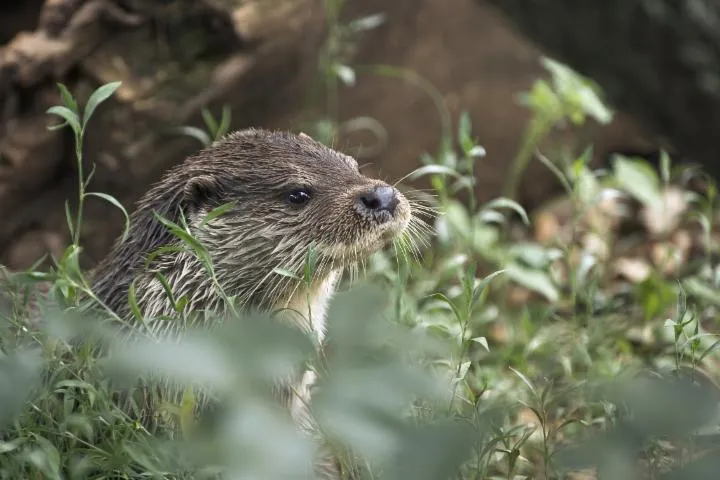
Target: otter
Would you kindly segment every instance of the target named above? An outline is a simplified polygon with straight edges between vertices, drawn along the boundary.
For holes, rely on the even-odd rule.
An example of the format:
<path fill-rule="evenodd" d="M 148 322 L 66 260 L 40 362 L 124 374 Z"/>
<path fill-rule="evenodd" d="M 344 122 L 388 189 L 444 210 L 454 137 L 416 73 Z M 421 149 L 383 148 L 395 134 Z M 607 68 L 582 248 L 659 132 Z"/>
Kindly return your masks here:
<path fill-rule="evenodd" d="M 252 129 L 230 134 L 167 172 L 139 201 L 131 217 L 127 238 L 118 240 L 109 253 L 94 270 L 93 292 L 113 311 L 122 316 L 129 314 L 128 292 L 131 282 L 135 281 L 140 309 L 149 317 L 174 313 L 160 282 L 144 269 L 145 260 L 152 251 L 179 242 L 156 217 L 156 213 L 177 223 L 182 212 L 193 233 L 210 252 L 219 281 L 228 294 L 237 296 L 242 305 L 267 311 L 286 307 L 307 313 L 305 299 L 312 298 L 313 325 L 300 325 L 322 339 L 325 333 L 324 318 L 325 308 L 343 269 L 368 257 L 405 231 L 412 216 L 410 203 L 400 191 L 384 182 L 369 178 L 360 173 L 356 160 L 311 139 L 308 135 Z M 212 284 L 203 274 L 199 261 L 183 253 L 167 253 L 158 259 L 156 269 L 164 274 L 177 298 L 185 294 L 190 309 L 220 309 Z M 317 261 L 316 281 L 309 292 L 301 291 L 299 283 L 278 273 L 278 268 L 299 273 L 311 244 L 315 246 Z M 199 224 L 214 207 L 234 202 L 234 206 L 202 229 Z"/>
<path fill-rule="evenodd" d="M 308 135 L 258 129 L 248 129 L 230 134 L 171 169 L 142 197 L 131 216 L 128 236 L 117 241 L 110 252 L 94 270 L 93 292 L 109 308 L 124 319 L 132 320 L 128 298 L 131 282 L 134 286 L 138 305 L 153 333 L 160 337 L 180 333 L 166 330 L 180 322 L 153 322 L 154 318 L 175 313 L 160 280 L 145 267 L 146 257 L 160 248 L 178 244 L 179 240 L 157 219 L 156 214 L 177 223 L 184 220 L 192 233 L 206 249 L 214 267 L 217 283 L 208 278 L 199 259 L 184 251 L 166 251 L 152 260 L 153 270 L 163 273 L 176 299 L 185 296 L 187 309 L 221 311 L 227 306 L 215 290 L 217 284 L 244 309 L 267 311 L 290 309 L 303 314 L 290 316 L 295 325 L 315 337 L 319 345 L 324 341 L 326 308 L 344 269 L 352 267 L 406 232 L 412 231 L 413 208 L 409 199 L 393 186 L 362 174 L 355 159 L 313 140 Z M 284 400 L 296 422 L 308 429 L 307 396 L 315 376 L 308 370 L 290 390 L 299 393 Z M 317 256 L 313 280 L 310 285 L 278 272 L 280 268 L 300 275 L 311 245 Z M 221 205 L 230 205 L 223 214 L 203 224 L 206 214 Z M 326 464 L 324 478 L 335 478 L 334 474 Z"/>

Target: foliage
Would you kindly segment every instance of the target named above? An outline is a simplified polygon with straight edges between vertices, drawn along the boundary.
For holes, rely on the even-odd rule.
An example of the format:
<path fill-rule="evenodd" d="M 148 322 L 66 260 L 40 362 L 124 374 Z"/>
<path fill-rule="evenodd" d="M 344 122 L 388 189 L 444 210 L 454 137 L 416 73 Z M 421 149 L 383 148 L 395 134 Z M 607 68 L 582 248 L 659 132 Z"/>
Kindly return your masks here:
<path fill-rule="evenodd" d="M 375 255 L 367 265 L 365 282 L 341 292 L 331 306 L 328 355 L 317 352 L 305 335 L 278 324 L 266 315 L 227 315 L 215 331 L 189 331 L 179 343 L 140 338 L 130 342 L 115 334 L 119 319 L 103 309 L 88 311 L 86 305 L 97 302 L 77 263 L 83 203 L 92 194 L 123 208 L 111 197 L 86 191 L 92 172 L 84 177 L 82 143 L 88 118 L 119 85 L 100 86 L 81 111 L 74 97 L 62 86 L 63 105 L 48 110 L 72 129 L 76 140 L 80 190 L 75 220 L 67 208 L 73 243 L 50 271 L 12 276 L 5 287 L 10 301 L 0 312 L 0 478 L 215 478 L 222 472 L 225 478 L 312 478 L 311 462 L 315 446 L 272 401 L 272 378 L 285 377 L 305 363 L 321 377 L 311 405 L 318 426 L 345 469 L 364 478 L 413 479 L 565 478 L 567 472 L 585 468 L 612 479 L 634 478 L 639 467 L 651 478 L 715 478 L 717 435 L 713 428 L 717 393 L 717 310 L 720 306 L 720 275 L 714 260 L 717 196 L 711 181 L 698 191 L 688 181 L 703 178 L 672 166 L 665 155 L 659 173 L 638 159 L 618 157 L 610 171 L 591 169 L 588 150 L 566 163 L 539 156 L 566 190 L 571 214 L 548 242 L 531 232 L 539 223 L 508 195 L 480 206 L 475 197 L 474 167 L 486 154 L 474 136 L 469 116 L 462 114 L 455 129 L 444 111 L 444 138 L 436 155 L 427 154 L 408 180 L 428 179 L 435 194 L 423 199 L 442 214 L 434 218 L 432 246 L 416 259 L 400 247 Z M 627 239 L 597 211 L 608 200 L 629 202 L 645 219 L 645 235 L 668 239 L 679 228 L 696 228 L 701 253 L 673 270 L 657 262 L 635 280 L 619 280 L 612 267 L 615 257 L 625 253 Z M 608 122 L 608 112 L 591 86 L 563 66 L 549 61 L 553 86 L 540 80 L 526 99 L 535 116 L 519 158 L 535 151 L 542 132 L 561 121 L 581 122 L 587 114 Z M 175 384 L 185 394 L 176 402 L 168 402 L 161 413 L 171 421 L 153 431 L 137 417 L 141 406 L 132 400 L 139 384 L 150 385 Z M 182 130 L 207 146 L 228 131 L 229 110 L 219 120 L 205 113 L 208 131 Z M 207 275 L 214 275 L 210 258 L 184 225 L 161 220 L 202 261 Z M 658 224 L 658 218 L 666 220 L 670 188 L 680 189 L 688 209 L 670 226 Z M 28 286 L 39 280 L 50 282 L 49 301 L 34 308 L 27 304 Z M 355 78 L 334 53 L 323 60 L 325 70 L 352 84 Z M 214 408 L 198 419 L 194 414 L 197 393 L 210 394 Z M 377 67 L 376 72 L 423 82 L 398 70 Z M 310 251 L 303 281 L 312 279 L 313 255 Z M 588 234 L 601 239 L 605 250 L 589 247 Z M 374 25 L 377 19 L 365 20 L 355 30 Z M 174 299 L 180 313 L 183 299 Z"/>
<path fill-rule="evenodd" d="M 588 116 L 602 124 L 608 124 L 612 119 L 612 113 L 600 100 L 598 87 L 590 80 L 581 76 L 565 65 L 548 58 L 542 58 L 543 65 L 551 74 L 551 83 L 541 78 L 536 81 L 529 92 L 522 93 L 519 98 L 520 102 L 530 108 L 533 114 L 526 130 L 520 150 L 515 158 L 505 186 L 505 196 L 514 197 L 519 179 L 538 145 L 552 129 L 561 127 L 567 124 L 582 125 Z"/>

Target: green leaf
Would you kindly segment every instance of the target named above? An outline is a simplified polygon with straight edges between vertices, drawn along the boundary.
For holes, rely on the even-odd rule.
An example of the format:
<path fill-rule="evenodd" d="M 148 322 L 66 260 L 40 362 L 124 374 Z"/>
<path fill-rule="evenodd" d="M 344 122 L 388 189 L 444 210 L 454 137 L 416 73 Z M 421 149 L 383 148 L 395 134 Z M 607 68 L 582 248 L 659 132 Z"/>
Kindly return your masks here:
<path fill-rule="evenodd" d="M 212 140 L 208 134 L 204 131 L 196 127 L 188 126 L 182 126 L 172 129 L 177 133 L 191 137 L 199 141 L 202 145 L 206 147 L 212 145 Z"/>
<path fill-rule="evenodd" d="M 530 221 L 528 216 L 524 208 L 520 204 L 513 200 L 504 197 L 500 197 L 493 200 L 484 205 L 484 208 L 494 209 L 501 208 L 509 208 L 515 211 L 521 218 L 524 224 L 528 226 L 530 225 Z"/>
<path fill-rule="evenodd" d="M 92 162 L 90 171 L 86 176 L 83 182 L 84 189 L 88 187 L 96 171 L 96 164 Z"/>
<path fill-rule="evenodd" d="M 66 124 L 70 125 L 76 135 L 80 135 L 82 130 L 77 115 L 68 108 L 63 106 L 54 106 L 48 109 L 46 113 L 58 116 L 65 120 L 65 124 L 49 127 L 52 129 L 57 129 L 62 127 Z"/>
<path fill-rule="evenodd" d="M 155 272 L 155 276 L 160 282 L 167 296 L 168 300 L 173 308 L 176 309 L 177 304 L 171 287 L 166 277 L 160 272 Z"/>
<path fill-rule="evenodd" d="M 572 195 L 573 189 L 565 174 L 554 164 L 544 155 L 543 155 L 538 152 L 536 152 L 537 159 L 547 168 L 551 171 L 561 184 L 565 190 L 567 194 Z"/>
<path fill-rule="evenodd" d="M 542 271 L 526 268 L 516 263 L 511 263 L 505 270 L 510 278 L 517 283 L 544 296 L 551 302 L 556 302 L 560 296 L 559 292 L 548 274 Z"/>
<path fill-rule="evenodd" d="M 472 232 L 473 226 L 466 207 L 457 201 L 450 201 L 446 207 L 443 217 L 452 228 L 458 233 L 467 237 Z"/>
<path fill-rule="evenodd" d="M 508 367 L 511 371 L 523 381 L 529 389 L 535 396 L 536 392 L 536 391 L 534 387 L 527 377 L 523 374 L 514 368 L 512 367 Z"/>
<path fill-rule="evenodd" d="M 3 441 L 0 441 L 0 454 L 5 454 L 16 450 L 28 441 L 24 438 L 16 438 L 12 440 L 7 442 Z"/>
<path fill-rule="evenodd" d="M 180 428 L 182 433 L 186 438 L 191 433 L 195 425 L 195 417 L 194 417 L 196 402 L 196 398 L 192 387 L 187 385 L 183 393 L 179 411 Z"/>
<path fill-rule="evenodd" d="M 474 142 L 471 136 L 471 121 L 469 115 L 467 111 L 463 111 L 461 115 L 459 120 L 458 133 L 458 142 L 464 152 L 468 154 L 473 147 L 474 146 Z"/>
<path fill-rule="evenodd" d="M 543 117 L 554 119 L 560 116 L 562 111 L 562 104 L 560 99 L 555 93 L 550 85 L 545 81 L 541 79 L 534 82 L 530 92 L 520 97 L 521 102 L 527 105 L 539 115 Z"/>
<path fill-rule="evenodd" d="M 207 256 L 207 252 L 203 245 L 188 232 L 178 225 L 154 212 L 155 218 L 163 224 L 173 235 L 177 237 L 189 246 L 199 256 L 203 257 Z"/>
<path fill-rule="evenodd" d="M 463 381 L 467 375 L 468 370 L 469 372 L 469 367 L 471 366 L 471 362 L 470 361 L 466 361 L 459 364 L 458 369 L 457 375 L 454 379 L 453 383 L 455 383 Z"/>
<path fill-rule="evenodd" d="M 348 27 L 351 31 L 358 32 L 370 30 L 376 28 L 385 22 L 385 15 L 381 13 L 366 16 L 359 19 L 354 20 L 349 23 Z"/>
<path fill-rule="evenodd" d="M 116 81 L 104 85 L 95 90 L 90 97 L 85 107 L 85 110 L 83 116 L 83 122 L 82 126 L 83 130 L 94 112 L 99 105 L 113 95 L 114 93 L 121 85 L 121 81 Z"/>
<path fill-rule="evenodd" d="M 73 379 L 67 379 L 59 381 L 55 385 L 55 389 L 63 389 L 67 388 L 76 389 L 74 388 L 92 391 L 96 390 L 95 386 L 87 382 L 81 380 Z"/>
<path fill-rule="evenodd" d="M 145 321 L 142 314 L 137 301 L 135 286 L 135 282 L 133 280 L 129 286 L 128 297 L 128 301 L 130 308 L 131 312 L 136 319 L 144 325 Z"/>
<path fill-rule="evenodd" d="M 149 254 L 145 261 L 145 267 L 149 266 L 155 258 L 164 253 L 174 253 L 183 252 L 183 247 L 176 245 L 165 245 L 154 250 Z"/>
<path fill-rule="evenodd" d="M 417 179 L 426 175 L 448 175 L 456 178 L 460 178 L 461 176 L 457 171 L 450 167 L 442 165 L 431 164 L 419 168 L 410 173 L 407 177 L 409 180 L 413 180 Z"/>
<path fill-rule="evenodd" d="M 591 205 L 598 197 L 600 190 L 599 184 L 594 174 L 589 169 L 584 166 L 578 166 L 575 177 L 575 189 L 577 193 L 577 197 L 584 205 Z"/>
<path fill-rule="evenodd" d="M 552 262 L 558 258 L 558 254 L 553 250 L 548 249 L 536 243 L 530 242 L 520 242 L 508 247 L 508 253 L 514 260 L 523 265 L 535 269 L 545 269 L 549 267 Z"/>
<path fill-rule="evenodd" d="M 120 203 L 117 199 L 110 195 L 104 193 L 94 192 L 88 192 L 84 194 L 87 196 L 94 196 L 102 199 L 119 209 L 122 213 L 124 217 L 125 221 L 124 231 L 123 232 L 121 241 L 124 242 L 127 238 L 130 228 L 130 218 L 128 213 L 124 207 Z"/>
<path fill-rule="evenodd" d="M 660 166 L 661 178 L 664 183 L 667 184 L 670 182 L 671 176 L 671 161 L 670 157 L 666 151 L 662 150 L 660 154 Z"/>
<path fill-rule="evenodd" d="M 431 295 L 431 297 L 439 300 L 448 305 L 451 309 L 455 317 L 458 322 L 462 322 L 463 320 L 460 312 L 452 301 L 445 295 L 442 293 L 438 292 Z"/>
<path fill-rule="evenodd" d="M 683 316 L 686 310 L 684 292 L 687 291 L 687 293 L 705 303 L 720 307 L 720 292 L 716 289 L 700 280 L 699 278 L 694 277 L 683 280 L 683 288 L 678 295 L 678 316 Z"/>
<path fill-rule="evenodd" d="M 612 119 L 612 112 L 604 104 L 595 91 L 593 91 L 589 86 L 585 85 L 580 87 L 578 93 L 578 102 L 582 108 L 583 111 L 592 117 L 601 124 L 608 124 Z"/>
<path fill-rule="evenodd" d="M 661 201 L 661 197 L 659 181 L 657 174 L 647 163 L 638 159 L 631 159 L 620 155 L 616 155 L 614 165 L 615 177 L 621 188 L 630 194 L 645 205 L 655 205 Z"/>
<path fill-rule="evenodd" d="M 311 244 L 307 252 L 305 260 L 304 269 L 304 281 L 308 282 L 312 281 L 312 276 L 315 272 L 318 254 L 317 250 L 314 244 Z"/>
<path fill-rule="evenodd" d="M 291 278 L 298 280 L 301 280 L 301 277 L 292 272 L 293 271 L 288 270 L 278 267 L 276 267 L 273 271 L 279 275 Z"/>
<path fill-rule="evenodd" d="M 60 83 L 56 84 L 60 92 L 62 101 L 64 105 L 77 115 L 79 114 L 79 111 L 77 102 L 71 93 L 64 84 Z"/>
<path fill-rule="evenodd" d="M 66 274 L 73 280 L 82 279 L 82 270 L 79 265 L 79 256 L 82 248 L 71 243 L 66 249 L 61 259 L 60 263 Z"/>
<path fill-rule="evenodd" d="M 189 302 L 188 296 L 184 295 L 179 298 L 174 306 L 174 310 L 178 313 L 182 313 L 182 312 L 185 308 Z"/>
<path fill-rule="evenodd" d="M 720 340 L 716 340 L 715 342 L 710 345 L 707 349 L 703 351 L 699 357 L 698 362 L 702 362 L 706 356 L 716 350 L 720 347 Z"/>
<path fill-rule="evenodd" d="M 71 238 L 74 238 L 74 229 L 71 211 L 70 210 L 69 202 L 67 199 L 65 202 L 65 212 L 66 220 L 69 231 Z"/>
<path fill-rule="evenodd" d="M 219 127 L 217 122 L 212 114 L 209 109 L 203 108 L 201 113 L 206 126 L 211 134 L 214 135 L 218 131 Z"/>
<path fill-rule="evenodd" d="M 55 445 L 48 439 L 35 433 L 29 433 L 34 439 L 39 448 L 32 450 L 27 456 L 27 460 L 43 473 L 42 478 L 61 479 L 60 470 L 60 453 Z"/>
<path fill-rule="evenodd" d="M 221 205 L 213 209 L 209 212 L 207 214 L 202 221 L 202 225 L 205 225 L 214 219 L 224 214 L 236 206 L 237 202 L 233 201 Z"/>
<path fill-rule="evenodd" d="M 335 72 L 338 77 L 345 85 L 350 86 L 355 85 L 356 81 L 356 73 L 351 67 L 344 65 L 339 64 L 335 66 Z"/>
<path fill-rule="evenodd" d="M 483 146 L 479 145 L 475 145 L 467 152 L 466 152 L 469 157 L 484 157 L 486 154 L 486 150 Z"/>
<path fill-rule="evenodd" d="M 477 301 L 485 292 L 493 279 L 502 274 L 506 271 L 502 269 L 491 273 L 486 276 L 474 287 L 473 294 L 474 301 Z"/>
<path fill-rule="evenodd" d="M 635 286 L 634 291 L 635 297 L 642 307 L 646 320 L 649 320 L 663 314 L 676 300 L 676 295 L 672 285 L 654 276 L 650 276 Z"/>
<path fill-rule="evenodd" d="M 471 341 L 472 341 L 479 344 L 485 348 L 489 353 L 490 350 L 489 345 L 486 337 L 482 336 L 480 337 L 476 337 L 471 339 Z"/>
<path fill-rule="evenodd" d="M 225 135 L 228 131 L 230 127 L 231 117 L 231 109 L 228 105 L 224 105 L 222 111 L 221 120 L 219 125 L 214 134 L 215 140 L 218 140 Z"/>
<path fill-rule="evenodd" d="M 555 90 L 566 105 L 574 107 L 574 111 L 569 112 L 572 120 L 577 123 L 582 122 L 582 118 L 586 113 L 596 119 L 599 123 L 606 124 L 612 120 L 612 112 L 604 105 L 596 91 L 597 87 L 589 80 L 564 64 L 544 56 L 540 61 L 551 74 Z"/>
<path fill-rule="evenodd" d="M 472 303 L 475 281 L 476 283 L 476 275 L 475 277 L 476 266 L 473 264 L 468 264 L 461 278 L 461 282 L 463 289 L 464 298 L 465 298 L 467 302 Z M 470 307 L 473 305 L 469 305 Z"/>
<path fill-rule="evenodd" d="M 489 224 L 495 223 L 503 226 L 506 222 L 506 217 L 501 213 L 495 210 L 488 209 L 484 209 L 478 212 L 477 217 L 482 223 Z"/>

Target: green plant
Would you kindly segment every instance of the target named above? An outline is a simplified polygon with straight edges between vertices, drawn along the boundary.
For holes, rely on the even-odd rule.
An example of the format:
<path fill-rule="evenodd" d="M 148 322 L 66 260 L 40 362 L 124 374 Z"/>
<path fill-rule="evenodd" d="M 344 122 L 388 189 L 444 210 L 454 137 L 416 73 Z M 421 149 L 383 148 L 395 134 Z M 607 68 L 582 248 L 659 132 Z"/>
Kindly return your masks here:
<path fill-rule="evenodd" d="M 537 118 L 519 157 L 534 153 L 563 186 L 569 213 L 549 242 L 535 239 L 530 229 L 537 221 L 507 195 L 481 205 L 475 196 L 475 170 L 485 153 L 466 113 L 455 124 L 436 97 L 444 128 L 439 151 L 422 156 L 422 166 L 400 181 L 429 178 L 433 192 L 410 192 L 429 226 L 413 225 L 427 246 L 403 239 L 349 276 L 355 284 L 363 271 L 363 284 L 350 289 L 345 282 L 329 312 L 328 350 L 317 352 L 307 337 L 272 320 L 268 315 L 240 315 L 235 310 L 208 316 L 177 343 L 151 337 L 132 288 L 128 300 L 135 318 L 130 327 L 140 334 L 132 342 L 115 331 L 121 320 L 107 310 L 86 308 L 97 302 L 78 263 L 84 201 L 95 193 L 88 191 L 92 174 L 84 175 L 82 144 L 88 119 L 118 84 L 98 88 L 82 114 L 74 98 L 62 87 L 63 105 L 49 110 L 73 130 L 79 174 L 79 212 L 65 205 L 73 242 L 49 273 L 33 268 L 24 275 L 9 275 L 0 311 L 0 478 L 217 478 L 217 474 L 262 478 L 310 478 L 315 446 L 273 401 L 273 378 L 292 375 L 298 364 L 315 370 L 320 378 L 310 406 L 321 434 L 341 461 L 344 478 L 432 479 L 563 478 L 581 468 L 594 468 L 607 478 L 632 479 L 639 468 L 650 478 L 715 478 L 718 467 L 714 412 L 718 390 L 717 339 L 720 275 L 712 253 L 716 251 L 717 195 L 712 180 L 700 192 L 683 181 L 691 176 L 662 155 L 659 170 L 640 159 L 617 156 L 609 169 L 592 170 L 589 149 L 568 161 L 553 151 L 538 153 L 538 141 L 565 117 L 580 122 L 586 112 L 605 119 L 595 91 L 561 66 L 551 62 L 555 85 L 535 84 L 530 100 Z M 673 230 L 694 229 L 696 254 L 686 253 L 685 263 L 673 270 L 665 255 L 636 280 L 618 278 L 614 261 L 631 256 L 652 257 L 652 246 L 674 240 Z M 177 242 L 151 254 L 148 261 L 171 249 L 195 256 L 225 302 L 232 307 L 233 299 L 218 281 L 208 252 L 181 215 L 178 221 L 157 217 Z M 149 389 L 171 385 L 179 394 L 164 403 L 160 422 L 151 426 L 141 421 L 143 406 L 135 401 L 138 384 Z M 206 130 L 183 130 L 207 146 L 227 132 L 231 116 L 226 108 L 219 120 L 204 112 Z M 26 303 L 27 281 L 49 281 L 51 302 L 41 302 L 34 321 Z M 598 217 L 598 209 L 609 198 L 630 211 L 624 217 L 643 221 L 621 227 Z M 652 226 L 653 215 L 663 217 L 669 198 L 682 198 L 685 210 L 675 225 L 664 230 Z M 175 311 L 166 321 L 184 322 L 195 311 L 160 277 Z M 310 248 L 302 272 L 276 271 L 310 285 L 318 260 Z M 412 80 L 434 96 L 433 86 L 407 72 L 379 66 L 374 72 Z M 339 58 L 336 51 L 326 59 L 327 72 L 349 79 L 355 77 L 329 58 Z M 216 409 L 196 418 L 199 394 L 208 395 Z M 207 226 L 230 207 L 226 204 L 210 212 L 201 224 Z M 121 409 L 118 394 L 129 399 Z M 110 354 L 98 356 L 101 345 Z"/>
<path fill-rule="evenodd" d="M 520 95 L 520 102 L 531 109 L 532 116 L 506 182 L 504 193 L 509 198 L 515 198 L 518 182 L 537 146 L 548 134 L 551 130 L 566 121 L 574 125 L 582 125 L 588 115 L 604 125 L 612 121 L 612 113 L 603 103 L 598 94 L 598 87 L 590 80 L 581 76 L 565 65 L 548 58 L 542 58 L 542 64 L 551 73 L 551 82 L 541 79 L 537 80 L 530 91 Z"/>
<path fill-rule="evenodd" d="M 120 82 L 113 82 L 100 87 L 92 93 L 82 113 L 76 100 L 63 84 L 58 84 L 63 104 L 51 107 L 47 113 L 61 117 L 65 123 L 49 127 L 54 130 L 68 126 L 72 129 L 74 135 L 75 151 L 78 180 L 78 202 L 75 223 L 71 218 L 69 205 L 66 201 L 66 210 L 68 226 L 71 232 L 73 246 L 78 249 L 81 235 L 84 202 L 88 196 L 95 196 L 101 198 L 121 210 L 125 217 L 126 223 L 125 235 L 129 224 L 129 218 L 126 211 L 115 198 L 103 193 L 86 191 L 94 173 L 94 163 L 86 177 L 84 173 L 83 144 L 88 122 L 99 105 L 110 97 L 120 86 Z"/>
<path fill-rule="evenodd" d="M 189 126 L 184 126 L 178 127 L 173 131 L 196 139 L 205 147 L 210 146 L 213 142 L 217 141 L 227 133 L 230 127 L 231 119 L 231 108 L 227 105 L 223 105 L 221 116 L 219 123 L 207 108 L 203 108 L 202 113 L 203 120 L 208 131 L 207 132 L 197 127 Z"/>

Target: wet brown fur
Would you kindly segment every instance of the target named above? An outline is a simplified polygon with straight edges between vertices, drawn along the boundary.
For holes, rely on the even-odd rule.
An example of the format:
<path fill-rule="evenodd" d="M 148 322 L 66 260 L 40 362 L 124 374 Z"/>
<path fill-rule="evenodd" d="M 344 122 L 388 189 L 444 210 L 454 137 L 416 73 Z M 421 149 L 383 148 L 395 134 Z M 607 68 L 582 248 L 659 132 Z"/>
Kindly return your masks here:
<path fill-rule="evenodd" d="M 299 269 L 305 260 L 304 254 L 312 241 L 316 243 L 319 254 L 320 278 L 326 277 L 329 272 L 366 257 L 403 229 L 410 217 L 410 206 L 402 195 L 394 220 L 381 226 L 375 219 L 355 212 L 353 204 L 356 195 L 382 182 L 368 178 L 359 172 L 356 161 L 305 136 L 251 129 L 233 134 L 193 156 L 167 173 L 141 200 L 131 218 L 131 226 L 128 239 L 117 242 L 111 252 L 95 270 L 94 292 L 116 313 L 125 314 L 128 308 L 127 293 L 131 281 L 154 283 L 143 265 L 148 255 L 159 247 L 179 243 L 154 216 L 153 211 L 179 224 L 181 208 L 192 227 L 212 208 L 231 201 L 237 202 L 235 207 L 211 223 L 207 229 L 193 232 L 210 251 L 220 283 L 229 295 L 238 295 L 244 305 L 265 310 L 281 307 L 295 286 L 288 278 L 272 271 L 277 267 L 292 271 Z M 155 260 L 153 267 L 163 272 L 176 290 L 176 297 L 187 294 L 193 307 L 208 306 L 213 289 L 204 273 L 194 265 L 181 272 L 182 263 L 193 263 L 193 259 L 184 259 L 175 254 L 166 254 Z M 298 185 L 312 188 L 313 196 L 307 206 L 300 208 L 288 205 L 284 197 L 288 190 Z M 167 312 L 167 306 L 152 305 L 157 300 L 139 292 L 139 304 L 153 313 Z"/>
<path fill-rule="evenodd" d="M 155 217 L 154 212 L 179 224 L 183 213 L 193 234 L 209 251 L 218 281 L 227 295 L 236 296 L 242 308 L 255 308 L 266 311 L 287 307 L 295 308 L 305 315 L 310 306 L 313 318 L 294 317 L 299 327 L 323 340 L 325 308 L 342 270 L 363 260 L 405 230 L 412 216 L 410 202 L 397 191 L 399 203 L 393 216 L 383 212 L 367 212 L 357 208 L 356 199 L 359 194 L 383 182 L 369 178 L 360 173 L 354 159 L 314 141 L 308 136 L 254 129 L 231 134 L 172 169 L 142 198 L 132 216 L 128 238 L 117 242 L 111 252 L 95 270 L 93 291 L 106 306 L 125 319 L 131 319 L 128 300 L 129 285 L 133 280 L 139 306 L 151 330 L 159 337 L 183 333 L 172 329 L 181 322 L 154 322 L 155 317 L 174 313 L 160 282 L 151 271 L 160 271 L 168 280 L 176 298 L 187 296 L 189 309 L 220 311 L 226 307 L 197 258 L 188 253 L 171 252 L 160 255 L 146 268 L 145 261 L 149 254 L 161 247 L 180 243 Z M 315 281 L 308 292 L 301 283 L 274 271 L 280 268 L 301 274 L 307 251 L 312 243 L 316 246 L 318 254 Z M 308 187 L 312 193 L 310 201 L 301 208 L 287 203 L 287 192 L 297 187 Z M 227 202 L 236 202 L 234 207 L 205 226 L 200 225 L 207 212 Z M 293 415 L 299 423 L 307 423 L 306 412 L 296 411 Z M 307 374 L 298 389 L 305 390 L 312 379 Z M 296 401 L 290 410 L 303 410 Z"/>

